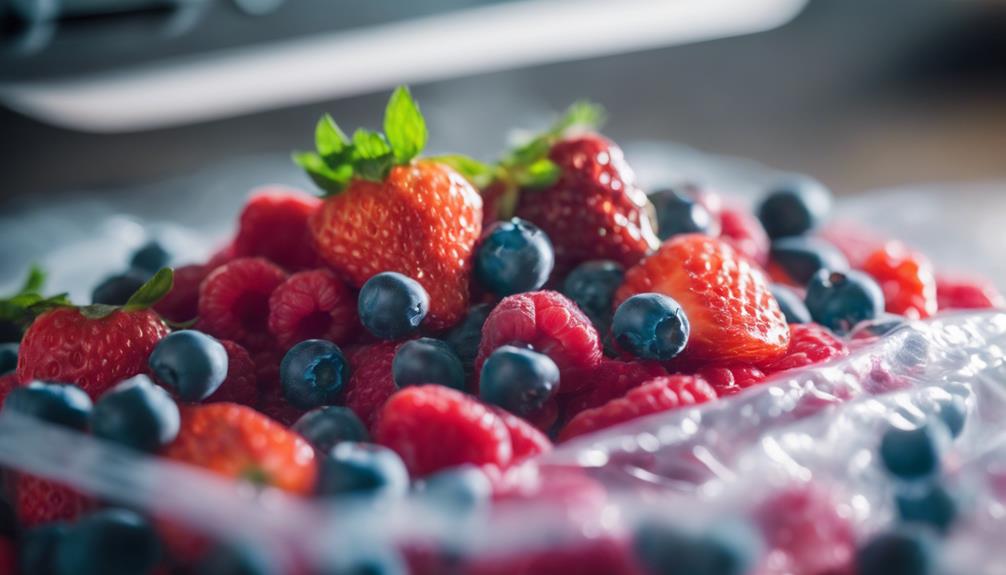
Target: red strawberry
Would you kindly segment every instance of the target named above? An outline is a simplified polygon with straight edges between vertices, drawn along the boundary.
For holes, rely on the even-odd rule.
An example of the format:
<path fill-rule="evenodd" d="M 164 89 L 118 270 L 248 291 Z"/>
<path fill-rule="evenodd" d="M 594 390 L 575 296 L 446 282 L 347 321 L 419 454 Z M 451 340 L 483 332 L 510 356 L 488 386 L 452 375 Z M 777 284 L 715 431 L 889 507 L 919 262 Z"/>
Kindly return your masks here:
<path fill-rule="evenodd" d="M 912 319 L 920 319 L 928 317 L 937 312 L 937 296 L 936 283 L 930 262 L 924 255 L 910 250 L 899 242 L 889 242 L 879 249 L 870 254 L 862 264 L 862 269 L 876 280 L 884 292 L 886 311 L 906 316 Z"/>
<path fill-rule="evenodd" d="M 298 435 L 251 408 L 229 403 L 213 403 L 183 407 L 181 427 L 177 438 L 165 448 L 164 455 L 173 460 L 199 467 L 228 478 L 247 480 L 301 495 L 307 495 L 313 491 L 316 473 L 315 454 L 310 445 Z"/>
<path fill-rule="evenodd" d="M 199 328 L 221 339 L 230 339 L 254 351 L 270 347 L 274 341 L 268 331 L 269 299 L 273 291 L 287 279 L 286 272 L 263 258 L 238 258 L 216 269 L 202 282 L 199 300 Z"/>
<path fill-rule="evenodd" d="M 936 283 L 938 310 L 955 309 L 989 309 L 1006 307 L 1006 300 L 993 284 L 986 280 L 975 278 L 964 278 L 944 276 L 936 276 Z"/>
<path fill-rule="evenodd" d="M 718 398 L 733 395 L 762 382 L 767 377 L 764 372 L 756 367 L 748 365 L 707 365 L 695 371 L 694 375 L 707 381 L 714 390 Z"/>
<path fill-rule="evenodd" d="M 23 527 L 31 527 L 54 521 L 74 519 L 89 509 L 92 505 L 90 500 L 70 487 L 28 474 L 16 473 L 14 481 L 14 492 L 16 512 L 20 523 Z"/>
<path fill-rule="evenodd" d="M 760 265 L 767 265 L 770 247 L 770 241 L 759 220 L 746 209 L 731 207 L 722 209 L 720 216 L 722 240 L 730 245 L 738 252 L 750 258 Z"/>
<path fill-rule="evenodd" d="M 200 265 L 188 265 L 174 269 L 174 282 L 170 291 L 154 306 L 154 310 L 167 320 L 174 322 L 185 322 L 196 318 L 198 314 L 199 288 L 202 282 L 212 269 L 208 266 Z"/>
<path fill-rule="evenodd" d="M 494 350 L 504 345 L 518 343 L 531 345 L 536 351 L 548 355 L 556 364 L 562 372 L 574 368 L 590 368 L 601 360 L 602 354 L 599 336 L 591 322 L 573 302 L 558 292 L 548 291 L 515 294 L 504 298 L 490 313 L 482 328 L 482 337 L 476 362 L 476 372 L 480 371 L 483 363 Z M 560 381 L 560 393 L 570 393 L 580 388 L 578 380 L 569 379 L 570 388 L 565 388 L 566 381 Z"/>
<path fill-rule="evenodd" d="M 391 397 L 382 408 L 374 436 L 377 442 L 399 453 L 413 477 L 421 477 L 440 470 L 462 464 L 493 465 L 504 468 L 510 464 L 513 455 L 510 436 L 506 425 L 490 408 L 464 393 L 440 385 L 408 386 Z"/>
<path fill-rule="evenodd" d="M 615 305 L 638 293 L 659 292 L 674 298 L 684 308 L 691 327 L 689 340 L 681 357 L 691 361 L 738 362 L 745 363 L 772 360 L 785 352 L 789 339 L 789 332 L 785 319 L 769 289 L 765 275 L 748 260 L 722 241 L 702 235 L 692 234 L 673 237 L 664 243 L 657 252 L 626 272 L 625 281 L 616 293 Z"/>
<path fill-rule="evenodd" d="M 221 340 L 220 342 L 228 353 L 228 366 L 226 379 L 212 395 L 205 402 L 223 402 L 236 403 L 249 406 L 257 405 L 259 397 L 255 364 L 247 350 L 238 344 L 228 340 Z"/>
<path fill-rule="evenodd" d="M 517 463 L 533 456 L 550 451 L 552 447 L 551 441 L 538 429 L 522 418 L 507 411 L 499 408 L 492 409 L 500 418 L 507 429 L 510 437 L 512 450 L 512 463 Z"/>
<path fill-rule="evenodd" d="M 316 266 L 318 259 L 308 225 L 308 219 L 320 206 L 321 200 L 300 191 L 276 186 L 255 192 L 244 207 L 239 219 L 238 231 L 234 241 L 234 253 L 236 257 L 263 257 L 291 272 Z"/>
<path fill-rule="evenodd" d="M 326 339 L 342 345 L 351 339 L 359 324 L 355 294 L 328 270 L 311 270 L 293 274 L 272 293 L 269 302 L 268 327 L 282 349 L 287 349 L 300 342 L 309 339 Z"/>
<path fill-rule="evenodd" d="M 770 362 L 760 365 L 764 372 L 770 374 L 809 366 L 833 360 L 848 355 L 849 349 L 842 341 L 838 339 L 826 328 L 817 324 L 790 324 L 790 342 L 785 355 Z"/>
<path fill-rule="evenodd" d="M 391 366 L 399 343 L 393 342 L 383 342 L 348 350 L 347 358 L 351 368 L 351 375 L 345 389 L 345 405 L 356 413 L 369 429 L 373 430 L 381 408 L 385 403 L 398 389 L 393 379 Z"/>
<path fill-rule="evenodd" d="M 651 227 L 645 193 L 635 184 L 635 177 L 618 146 L 600 135 L 588 134 L 558 141 L 549 149 L 548 158 L 559 168 L 559 176 L 556 182 L 542 189 L 526 189 L 521 191 L 515 214 L 534 223 L 546 232 L 554 245 L 557 276 L 581 262 L 589 260 L 614 260 L 629 268 L 657 246 L 658 241 Z"/>
<path fill-rule="evenodd" d="M 624 397 L 612 400 L 600 407 L 586 410 L 575 416 L 560 433 L 560 441 L 564 441 L 641 417 L 682 407 L 700 404 L 717 398 L 715 392 L 709 384 L 700 378 L 689 376 L 678 375 L 659 377 L 630 390 Z"/>
<path fill-rule="evenodd" d="M 761 573 L 780 574 L 798 573 L 810 575 L 851 575 L 854 556 L 856 535 L 849 515 L 840 511 L 828 493 L 815 486 L 796 486 L 773 494 L 754 509 L 754 519 L 764 536 L 768 551 L 767 557 L 773 557 L 772 565 Z"/>
<path fill-rule="evenodd" d="M 596 366 L 572 372 L 566 379 L 579 382 L 582 391 L 566 396 L 561 396 L 564 417 L 569 418 L 587 409 L 598 407 L 614 399 L 624 396 L 629 390 L 655 378 L 667 374 L 658 362 L 632 361 L 632 362 L 603 359 Z"/>

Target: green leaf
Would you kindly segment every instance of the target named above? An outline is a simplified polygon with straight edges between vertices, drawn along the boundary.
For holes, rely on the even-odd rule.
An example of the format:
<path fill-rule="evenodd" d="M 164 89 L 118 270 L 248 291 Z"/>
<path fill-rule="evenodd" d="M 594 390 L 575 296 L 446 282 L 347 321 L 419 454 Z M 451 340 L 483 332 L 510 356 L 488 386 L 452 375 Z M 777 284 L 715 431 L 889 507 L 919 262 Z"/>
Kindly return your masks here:
<path fill-rule="evenodd" d="M 33 264 L 30 269 L 27 277 L 19 293 L 40 293 L 46 280 L 46 274 L 42 268 Z"/>
<path fill-rule="evenodd" d="M 353 170 L 351 164 L 344 164 L 335 169 L 330 166 L 315 152 L 299 152 L 293 154 L 293 161 L 304 169 L 315 184 L 330 194 L 338 193 L 345 188 L 352 176 Z"/>
<path fill-rule="evenodd" d="M 149 308 L 156 304 L 159 301 L 170 291 L 173 285 L 173 270 L 170 268 L 162 268 L 150 279 L 145 283 L 131 296 L 122 309 L 125 311 L 130 311 Z"/>
<path fill-rule="evenodd" d="M 447 155 L 430 157 L 429 160 L 435 162 L 444 164 L 452 168 L 463 176 L 479 188 L 483 188 L 489 185 L 494 178 L 497 170 L 494 166 L 479 161 L 465 155 L 457 154 Z"/>
<path fill-rule="evenodd" d="M 125 307 L 121 308 L 118 306 L 103 304 L 92 304 L 78 308 L 80 312 L 85 318 L 92 320 L 97 320 L 102 319 L 121 309 L 125 310 Z"/>
<path fill-rule="evenodd" d="M 553 136 L 560 136 L 565 132 L 575 127 L 594 129 L 598 128 L 606 121 L 606 111 L 601 105 L 585 100 L 578 100 L 569 106 L 562 117 L 553 124 L 549 131 Z"/>
<path fill-rule="evenodd" d="M 353 175 L 365 179 L 376 181 L 383 181 L 394 164 L 395 157 L 389 143 L 381 133 L 365 129 L 359 129 L 354 132 L 352 139 L 353 147 Z"/>
<path fill-rule="evenodd" d="M 387 105 L 384 118 L 384 131 L 388 142 L 393 150 L 395 161 L 399 164 L 406 164 L 421 153 L 425 147 L 428 139 L 428 134 L 425 120 L 418 105 L 413 98 L 407 86 L 399 86 L 393 93 Z"/>
<path fill-rule="evenodd" d="M 547 159 L 541 159 L 533 163 L 514 173 L 514 179 L 519 186 L 536 188 L 545 187 L 553 184 L 558 180 L 561 171 L 559 167 L 551 161 Z"/>
<path fill-rule="evenodd" d="M 315 144 L 318 155 L 326 158 L 340 154 L 350 143 L 349 139 L 338 126 L 334 120 L 329 114 L 324 114 L 316 125 L 315 136 Z"/>

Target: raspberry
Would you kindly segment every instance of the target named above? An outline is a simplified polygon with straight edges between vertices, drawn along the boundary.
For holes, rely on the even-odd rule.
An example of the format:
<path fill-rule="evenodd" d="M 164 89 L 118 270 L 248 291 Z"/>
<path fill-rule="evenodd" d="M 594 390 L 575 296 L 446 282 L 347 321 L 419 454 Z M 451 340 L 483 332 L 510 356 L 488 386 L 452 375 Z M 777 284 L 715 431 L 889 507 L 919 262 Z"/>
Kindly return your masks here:
<path fill-rule="evenodd" d="M 938 310 L 955 309 L 989 309 L 1006 307 L 1006 302 L 995 286 L 986 280 L 974 278 L 958 278 L 943 276 L 936 276 L 936 287 L 938 306 Z"/>
<path fill-rule="evenodd" d="M 540 409 L 526 416 L 525 419 L 536 428 L 544 433 L 548 433 L 558 419 L 559 415 L 559 405 L 555 397 L 548 400 Z"/>
<path fill-rule="evenodd" d="M 937 298 L 936 283 L 929 260 L 920 253 L 911 251 L 899 242 L 889 242 L 881 248 L 871 253 L 863 263 L 862 269 L 873 277 L 883 290 L 885 301 L 886 311 L 906 316 L 912 319 L 924 319 L 937 312 Z"/>
<path fill-rule="evenodd" d="M 820 488 L 811 486 L 797 486 L 774 493 L 758 505 L 754 512 L 754 520 L 763 533 L 769 551 L 767 555 L 786 567 L 778 569 L 772 568 L 769 573 L 805 573 L 809 575 L 848 575 L 851 571 L 851 563 L 855 553 L 855 535 L 850 519 L 841 513 L 829 495 Z"/>
<path fill-rule="evenodd" d="M 493 351 L 502 345 L 520 343 L 531 345 L 536 351 L 548 355 L 556 364 L 562 372 L 572 368 L 586 368 L 597 364 L 602 356 L 599 335 L 589 320 L 573 302 L 558 292 L 550 291 L 539 291 L 512 295 L 503 299 L 490 314 L 483 325 L 482 338 L 476 363 L 476 372 L 480 371 L 483 363 Z M 561 384 L 559 393 L 569 393 L 578 389 L 578 382 L 569 379 L 570 389 Z"/>
<path fill-rule="evenodd" d="M 503 421 L 486 406 L 464 393 L 438 385 L 409 386 L 393 395 L 382 408 L 375 434 L 377 442 L 396 451 L 402 458 L 413 477 L 424 476 L 439 470 L 463 464 L 508 466 L 512 457 L 511 439 Z"/>
<path fill-rule="evenodd" d="M 819 231 L 818 235 L 837 248 L 847 259 L 851 267 L 858 269 L 862 267 L 863 263 L 869 255 L 884 245 L 885 239 L 870 230 L 851 222 L 838 222 L 827 226 Z"/>
<path fill-rule="evenodd" d="M 560 441 L 566 441 L 578 436 L 629 421 L 637 418 L 678 408 L 700 404 L 717 398 L 712 387 L 703 379 L 691 376 L 677 375 L 659 377 L 629 391 L 624 397 L 612 400 L 600 407 L 586 410 L 580 413 L 569 422 L 560 434 Z"/>
<path fill-rule="evenodd" d="M 847 346 L 826 328 L 817 324 L 790 324 L 790 342 L 785 355 L 775 360 L 761 365 L 763 372 L 770 374 L 805 367 L 844 357 L 849 353 Z"/>
<path fill-rule="evenodd" d="M 567 379 L 580 382 L 581 391 L 561 398 L 564 416 L 569 418 L 585 410 L 601 406 L 609 401 L 624 396 L 629 390 L 668 372 L 656 362 L 632 362 L 604 359 L 596 366 L 572 372 Z"/>
<path fill-rule="evenodd" d="M 234 241 L 234 252 L 236 257 L 263 257 L 289 271 L 295 271 L 316 266 L 319 261 L 308 226 L 309 217 L 319 208 L 322 202 L 319 198 L 294 190 L 278 187 L 258 191 L 251 197 L 240 215 L 238 231 Z"/>
<path fill-rule="evenodd" d="M 744 255 L 760 265 L 767 265 L 770 248 L 770 241 L 761 223 L 756 217 L 745 210 L 739 208 L 727 207 L 720 212 L 721 232 L 721 238 L 739 253 Z"/>
<path fill-rule="evenodd" d="M 269 300 L 268 327 L 283 350 L 308 339 L 325 339 L 342 345 L 351 338 L 359 324 L 355 294 L 329 271 L 318 269 L 293 274 L 273 292 Z"/>
<path fill-rule="evenodd" d="M 205 264 L 205 267 L 210 271 L 214 270 L 228 263 L 236 258 L 234 245 L 233 242 L 223 247 L 214 253 Z"/>
<path fill-rule="evenodd" d="M 499 408 L 492 409 L 500 418 L 508 430 L 511 442 L 512 452 L 512 463 L 517 463 L 533 456 L 550 451 L 552 447 L 551 440 L 527 421 L 518 416 Z"/>
<path fill-rule="evenodd" d="M 766 377 L 765 373 L 756 367 L 747 365 L 734 365 L 730 366 L 705 366 L 696 371 L 694 375 L 707 381 L 715 391 L 717 397 L 726 397 L 737 393 L 762 382 Z"/>
<path fill-rule="evenodd" d="M 211 268 L 201 265 L 188 265 L 179 267 L 174 270 L 174 280 L 172 288 L 161 301 L 154 305 L 154 309 L 164 318 L 173 322 L 185 322 L 195 318 L 198 314 L 199 291 L 201 283 L 210 272 Z"/>
<path fill-rule="evenodd" d="M 226 378 L 217 390 L 207 398 L 205 402 L 228 402 L 251 406 L 257 405 L 259 399 L 258 395 L 257 377 L 255 365 L 248 351 L 237 343 L 227 340 L 220 341 L 228 355 L 228 366 Z"/>
<path fill-rule="evenodd" d="M 394 342 L 384 342 L 348 350 L 347 356 L 351 367 L 351 375 L 345 389 L 345 405 L 354 411 L 369 429 L 373 430 L 381 408 L 385 403 L 398 389 L 394 382 L 392 372 L 392 362 L 399 344 Z"/>
<path fill-rule="evenodd" d="M 254 351 L 270 347 L 272 339 L 267 330 L 269 310 L 269 298 L 274 290 L 286 280 L 286 274 L 279 267 L 262 258 L 240 258 L 232 261 L 213 271 L 203 282 L 200 289 L 199 310 L 200 321 L 199 325 L 204 331 L 222 339 L 230 339 Z"/>
<path fill-rule="evenodd" d="M 74 519 L 91 507 L 91 502 L 77 491 L 64 485 L 29 474 L 16 473 L 14 487 L 16 512 L 20 523 L 23 527 L 33 527 L 48 522 Z"/>

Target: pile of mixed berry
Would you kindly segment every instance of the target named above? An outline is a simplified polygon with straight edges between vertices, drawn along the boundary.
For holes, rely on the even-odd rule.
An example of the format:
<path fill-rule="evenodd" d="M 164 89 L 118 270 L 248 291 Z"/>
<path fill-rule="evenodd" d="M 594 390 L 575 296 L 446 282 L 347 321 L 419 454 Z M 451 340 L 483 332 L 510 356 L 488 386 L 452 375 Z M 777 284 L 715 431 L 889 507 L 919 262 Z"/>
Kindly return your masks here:
<path fill-rule="evenodd" d="M 577 103 L 556 124 L 488 165 L 460 155 L 421 157 L 427 138 L 425 123 L 407 88 L 398 88 L 387 105 L 383 132 L 361 129 L 348 136 L 327 116 L 316 126 L 316 150 L 294 156 L 321 190 L 321 197 L 282 187 L 258 191 L 242 208 L 233 240 L 207 262 L 168 268 L 174 256 L 153 241 L 135 253 L 129 269 L 97 285 L 90 305 L 74 305 L 64 295 L 43 296 L 43 273 L 33 269 L 22 291 L 0 302 L 3 412 L 24 415 L 247 483 L 317 498 L 353 495 L 378 499 L 402 497 L 418 490 L 462 506 L 509 499 L 590 501 L 601 485 L 571 471 L 557 480 L 529 486 L 510 473 L 517 465 L 566 441 L 641 417 L 727 398 L 783 372 L 831 361 L 903 324 L 951 308 L 993 308 L 1003 300 L 987 282 L 938 276 L 925 256 L 898 242 L 874 242 L 842 226 L 827 225 L 830 193 L 813 179 L 793 178 L 770 188 L 753 212 L 693 183 L 647 192 L 638 187 L 619 147 L 594 131 L 602 113 L 595 106 Z M 8 470 L 0 540 L 0 573 L 65 575 L 261 573 L 246 556 L 168 521 L 119 508 L 42 477 Z M 320 573 L 604 573 L 740 575 L 747 569 L 712 542 L 649 529 L 639 532 L 634 545 L 606 540 L 582 552 L 490 561 L 427 553 L 327 569 Z M 829 520 L 814 492 L 793 492 L 766 511 L 780 537 L 813 539 L 829 528 L 848 540 L 844 527 L 818 524 L 816 535 L 799 522 L 804 513 Z M 866 550 L 840 566 L 812 559 L 785 572 L 818 575 L 895 573 Z"/>

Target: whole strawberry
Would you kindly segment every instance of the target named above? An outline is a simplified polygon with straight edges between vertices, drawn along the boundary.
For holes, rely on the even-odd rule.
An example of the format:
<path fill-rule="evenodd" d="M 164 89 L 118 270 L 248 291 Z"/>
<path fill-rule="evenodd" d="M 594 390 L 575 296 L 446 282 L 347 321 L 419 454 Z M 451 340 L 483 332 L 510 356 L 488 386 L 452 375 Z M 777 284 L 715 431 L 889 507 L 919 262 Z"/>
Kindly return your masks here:
<path fill-rule="evenodd" d="M 160 339 L 169 333 L 168 327 L 150 307 L 172 288 L 173 276 L 171 270 L 166 268 L 159 272 L 138 290 L 123 307 L 100 305 L 74 307 L 65 302 L 58 303 L 38 316 L 26 331 L 20 347 L 17 371 L 18 379 L 23 385 L 35 379 L 77 384 L 94 399 L 118 382 L 145 371 L 149 354 Z"/>
<path fill-rule="evenodd" d="M 298 154 L 295 159 L 327 193 L 322 205 L 310 218 L 310 227 L 318 253 L 325 262 L 358 289 L 376 273 L 390 271 L 399 272 L 419 282 L 430 295 L 430 307 L 426 325 L 433 329 L 446 328 L 461 319 L 467 309 L 469 280 L 473 247 L 481 232 L 482 200 L 473 185 L 448 165 L 434 159 L 415 160 L 426 144 L 427 135 L 425 123 L 407 88 L 400 87 L 392 95 L 385 114 L 384 133 L 360 129 L 349 139 L 327 115 L 319 122 L 316 132 L 316 153 Z"/>

